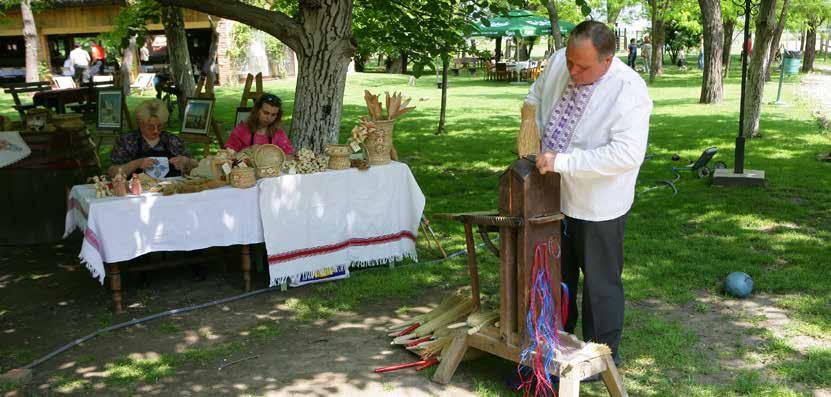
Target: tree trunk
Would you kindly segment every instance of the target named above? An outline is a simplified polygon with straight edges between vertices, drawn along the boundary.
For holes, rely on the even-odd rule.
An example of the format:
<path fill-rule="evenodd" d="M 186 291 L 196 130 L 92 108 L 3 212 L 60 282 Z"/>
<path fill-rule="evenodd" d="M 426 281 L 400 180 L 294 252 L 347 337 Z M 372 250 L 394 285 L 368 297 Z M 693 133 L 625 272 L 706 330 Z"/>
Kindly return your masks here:
<path fill-rule="evenodd" d="M 805 37 L 807 33 L 806 31 L 800 31 L 800 52 L 804 52 L 805 46 Z"/>
<path fill-rule="evenodd" d="M 772 68 L 771 66 L 775 61 L 775 57 L 778 52 L 781 38 L 787 18 L 788 9 L 790 0 L 783 0 L 782 9 L 779 16 L 775 30 L 769 54 L 768 63 L 765 73 L 765 81 L 771 81 Z"/>
<path fill-rule="evenodd" d="M 495 41 L 496 41 L 495 46 L 495 51 L 494 58 L 495 62 L 499 62 L 501 60 L 502 56 L 502 37 L 497 37 Z"/>
<path fill-rule="evenodd" d="M 664 17 L 666 13 L 666 8 L 669 7 L 669 0 L 648 0 L 650 11 L 652 31 L 652 47 L 651 62 L 649 76 L 649 83 L 654 82 L 656 76 L 663 74 L 663 49 L 665 42 L 665 24 Z"/>
<path fill-rule="evenodd" d="M 401 73 L 402 67 L 402 62 L 403 60 L 401 56 L 399 56 L 394 58 L 390 57 L 390 61 L 389 65 L 390 65 L 387 69 L 387 73 L 396 74 Z"/>
<path fill-rule="evenodd" d="M 180 7 L 173 6 L 163 6 L 161 9 L 161 17 L 167 42 L 167 47 L 170 70 L 179 92 L 177 96 L 177 100 L 180 111 L 184 109 L 186 99 L 193 96 L 195 92 L 195 82 L 187 44 L 187 37 L 185 31 L 183 13 Z"/>
<path fill-rule="evenodd" d="M 290 135 L 295 148 L 308 148 L 320 153 L 328 143 L 337 142 L 340 127 L 347 68 L 358 46 L 351 29 L 353 0 L 299 0 L 299 17 L 293 18 L 281 12 L 269 10 L 239 2 L 230 2 L 223 0 L 159 0 L 163 3 L 190 8 L 204 13 L 241 22 L 272 35 L 296 52 L 298 63 L 297 79 Z"/>
<path fill-rule="evenodd" d="M 545 2 L 545 6 L 548 12 L 548 16 L 552 29 L 552 35 L 554 38 L 555 51 L 556 50 L 563 48 L 564 44 L 562 35 L 559 28 L 559 21 L 558 12 L 555 0 L 548 0 Z"/>
<path fill-rule="evenodd" d="M 723 99 L 722 55 L 724 35 L 722 30 L 723 26 L 720 2 L 719 0 L 699 0 L 699 4 L 702 11 L 704 23 L 703 29 L 704 37 L 704 66 L 700 98 L 700 103 L 708 104 L 717 103 L 721 103 Z"/>
<path fill-rule="evenodd" d="M 722 79 L 727 78 L 729 72 L 731 60 L 731 53 L 733 38 L 736 23 L 735 19 L 730 21 L 724 22 L 723 27 L 723 48 L 721 57 L 722 59 L 722 64 L 723 68 Z"/>
<path fill-rule="evenodd" d="M 529 58 L 529 54 L 528 47 L 526 43 L 526 39 L 522 38 L 517 38 L 517 54 L 516 61 L 524 61 Z"/>
<path fill-rule="evenodd" d="M 745 97 L 745 105 L 744 124 L 742 129 L 744 137 L 750 137 L 758 134 L 760 116 L 764 90 L 764 72 L 767 65 L 769 50 L 776 24 L 776 0 L 761 0 L 756 17 L 756 30 L 754 43 L 755 47 L 752 51 L 752 58 L 748 68 Z"/>
<path fill-rule="evenodd" d="M 131 35 L 128 46 L 124 49 L 119 71 L 121 83 L 121 90 L 124 96 L 129 96 L 131 92 L 130 85 L 132 81 L 133 71 L 135 64 L 136 42 L 136 35 Z"/>
<path fill-rule="evenodd" d="M 445 133 L 447 93 L 448 81 L 449 57 L 449 53 L 445 53 L 441 55 L 442 59 L 442 92 L 441 101 L 440 116 L 439 123 L 437 128 L 436 135 Z"/>
<path fill-rule="evenodd" d="M 211 43 L 209 47 L 207 63 L 208 62 L 207 80 L 206 84 L 213 84 L 217 81 L 216 74 L 217 67 L 216 66 L 219 38 L 219 33 L 217 29 L 217 25 L 209 14 L 208 18 L 209 18 L 211 33 Z"/>
<path fill-rule="evenodd" d="M 34 82 L 39 81 L 38 53 L 39 47 L 36 27 L 33 13 L 31 7 L 30 0 L 21 0 L 20 3 L 23 26 L 23 34 L 25 42 L 25 76 L 26 82 Z"/>
<path fill-rule="evenodd" d="M 364 72 L 365 70 L 365 65 L 367 57 L 367 56 L 362 55 L 361 53 L 356 53 L 353 59 L 354 61 L 355 72 Z"/>
<path fill-rule="evenodd" d="M 812 71 L 816 53 L 816 31 L 818 26 L 821 26 L 822 20 L 818 21 L 816 17 L 811 17 L 809 21 L 809 25 L 806 36 L 805 51 L 803 54 L 803 59 L 802 72 L 805 73 Z"/>

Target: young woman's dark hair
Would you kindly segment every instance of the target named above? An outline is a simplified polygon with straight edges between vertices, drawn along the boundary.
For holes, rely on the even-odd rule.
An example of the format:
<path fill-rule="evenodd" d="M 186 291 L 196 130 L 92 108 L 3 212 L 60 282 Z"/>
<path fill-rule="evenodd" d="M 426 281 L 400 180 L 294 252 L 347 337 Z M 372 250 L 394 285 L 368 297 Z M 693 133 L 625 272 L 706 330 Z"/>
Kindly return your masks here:
<path fill-rule="evenodd" d="M 266 93 L 261 95 L 255 102 L 250 114 L 246 122 L 252 134 L 252 143 L 255 132 L 259 129 L 259 112 L 264 103 L 278 108 L 277 118 L 266 128 L 266 133 L 270 140 L 279 126 L 282 119 L 283 113 L 282 104 L 280 98 L 275 95 Z"/>

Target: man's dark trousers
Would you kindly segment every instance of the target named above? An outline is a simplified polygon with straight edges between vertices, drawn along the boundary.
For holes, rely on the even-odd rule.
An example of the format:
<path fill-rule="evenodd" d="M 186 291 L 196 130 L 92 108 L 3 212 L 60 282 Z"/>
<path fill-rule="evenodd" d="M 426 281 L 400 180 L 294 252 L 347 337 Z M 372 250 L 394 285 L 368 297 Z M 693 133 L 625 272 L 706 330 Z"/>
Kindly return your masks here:
<path fill-rule="evenodd" d="M 569 306 L 569 318 L 565 326 L 566 332 L 573 333 L 576 326 L 578 314 L 576 294 L 580 271 L 584 278 L 582 289 L 582 328 L 584 340 L 607 344 L 611 348 L 613 356 L 617 358 L 624 319 L 624 292 L 621 278 L 623 267 L 623 242 L 627 214 L 615 219 L 597 222 L 588 221 L 567 217 L 563 223 L 562 246 L 562 278 L 567 285 L 571 295 Z"/>

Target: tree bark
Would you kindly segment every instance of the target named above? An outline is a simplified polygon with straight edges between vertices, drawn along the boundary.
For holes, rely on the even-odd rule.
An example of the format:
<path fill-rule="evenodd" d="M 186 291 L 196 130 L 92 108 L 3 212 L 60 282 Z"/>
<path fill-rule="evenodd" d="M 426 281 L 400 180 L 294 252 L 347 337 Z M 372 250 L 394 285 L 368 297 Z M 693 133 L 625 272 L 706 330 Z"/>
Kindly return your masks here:
<path fill-rule="evenodd" d="M 708 104 L 721 103 L 723 99 L 722 55 L 724 35 L 722 30 L 723 26 L 720 2 L 719 0 L 699 0 L 699 4 L 703 15 L 704 24 L 703 28 L 704 38 L 704 66 L 700 98 L 700 103 Z"/>
<path fill-rule="evenodd" d="M 36 27 L 31 5 L 30 0 L 21 0 L 20 3 L 23 28 L 23 33 L 25 44 L 25 82 L 34 82 L 39 81 L 38 53 L 39 47 Z"/>
<path fill-rule="evenodd" d="M 669 0 L 649 0 L 652 28 L 652 49 L 649 79 L 650 83 L 654 82 L 656 76 L 663 74 L 663 49 L 665 42 L 665 23 L 664 19 L 665 11 L 669 4 Z"/>
<path fill-rule="evenodd" d="M 124 49 L 119 71 L 121 83 L 121 90 L 124 96 L 129 96 L 131 92 L 130 84 L 131 84 L 133 73 L 133 68 L 135 65 L 136 41 L 136 35 L 131 35 L 128 46 Z"/>
<path fill-rule="evenodd" d="M 502 39 L 501 37 L 497 37 L 495 41 L 495 51 L 494 56 L 495 62 L 499 62 L 501 60 L 502 56 Z"/>
<path fill-rule="evenodd" d="M 723 48 L 721 57 L 723 70 L 722 75 L 722 79 L 726 79 L 729 73 L 731 59 L 731 52 L 734 32 L 736 21 L 734 20 L 724 22 L 723 27 Z"/>
<path fill-rule="evenodd" d="M 555 51 L 556 50 L 563 48 L 564 44 L 562 35 L 559 29 L 559 19 L 558 12 L 555 0 L 548 0 L 545 2 L 545 6 L 548 12 L 548 16 L 552 29 L 552 35 L 554 38 Z"/>
<path fill-rule="evenodd" d="M 441 98 L 440 117 L 438 126 L 436 131 L 436 135 L 445 133 L 446 113 L 447 92 L 448 82 L 449 56 L 448 52 L 441 55 L 442 61 L 442 93 Z"/>
<path fill-rule="evenodd" d="M 353 0 L 299 0 L 299 15 L 296 21 L 282 12 L 272 11 L 237 1 L 221 0 L 160 0 L 164 3 L 178 5 L 220 17 L 242 22 L 272 35 L 296 52 L 299 66 L 290 134 L 295 147 L 311 149 L 321 153 L 326 144 L 336 142 L 339 134 L 347 67 L 357 47 L 351 28 Z"/>
<path fill-rule="evenodd" d="M 825 21 L 816 17 L 811 17 L 809 20 L 805 44 L 805 51 L 803 54 L 803 59 L 802 72 L 805 73 L 812 71 L 816 55 L 816 36 L 817 28 Z"/>
<path fill-rule="evenodd" d="M 167 42 L 167 47 L 170 71 L 180 93 L 176 95 L 181 117 L 187 98 L 194 96 L 195 90 L 195 84 L 192 65 L 190 59 L 185 30 L 183 13 L 180 7 L 172 6 L 163 6 L 161 9 L 161 17 Z"/>
<path fill-rule="evenodd" d="M 744 137 L 750 137 L 758 134 L 764 90 L 764 72 L 767 65 L 769 50 L 776 24 L 776 0 L 761 0 L 756 17 L 756 31 L 751 61 L 748 68 L 746 85 L 744 123 L 742 129 Z"/>
<path fill-rule="evenodd" d="M 787 16 L 790 0 L 783 0 L 782 9 L 779 16 L 775 30 L 769 54 L 768 63 L 765 73 L 765 81 L 771 81 L 772 68 L 771 66 L 775 61 L 776 53 L 777 55 L 781 38 L 787 20 Z"/>
<path fill-rule="evenodd" d="M 219 33 L 217 29 L 217 25 L 214 21 L 213 17 L 208 16 L 211 32 L 211 43 L 209 47 L 207 63 L 208 62 L 207 80 L 206 84 L 213 84 L 217 81 L 216 74 L 217 68 L 215 68 L 217 57 L 219 38 Z"/>

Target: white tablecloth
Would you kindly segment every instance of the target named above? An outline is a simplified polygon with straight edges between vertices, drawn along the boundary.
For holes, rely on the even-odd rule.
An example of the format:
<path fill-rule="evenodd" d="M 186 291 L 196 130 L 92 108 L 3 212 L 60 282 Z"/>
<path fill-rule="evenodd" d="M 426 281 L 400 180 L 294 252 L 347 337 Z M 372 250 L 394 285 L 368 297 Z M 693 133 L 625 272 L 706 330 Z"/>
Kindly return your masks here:
<path fill-rule="evenodd" d="M 103 264 L 129 260 L 150 252 L 163 251 L 186 251 L 218 246 L 264 242 L 258 202 L 258 188 L 240 189 L 226 187 L 194 193 L 165 196 L 158 193 L 149 193 L 139 196 L 113 197 L 96 199 L 94 185 L 75 185 L 70 194 L 66 219 L 65 237 L 76 228 L 83 230 L 84 238 L 82 248 L 79 256 L 89 270 L 102 284 L 106 274 Z"/>
<path fill-rule="evenodd" d="M 417 259 L 415 239 L 426 200 L 408 167 L 402 163 L 394 162 L 383 166 L 373 166 L 367 171 L 352 169 L 304 175 L 285 175 L 259 181 L 260 209 L 269 262 L 270 282 L 272 286 L 290 279 L 295 282 L 303 276 L 312 278 L 317 272 L 343 270 L 351 266 L 370 266 L 401 260 L 406 257 Z"/>

